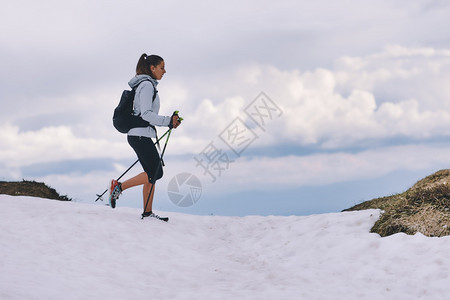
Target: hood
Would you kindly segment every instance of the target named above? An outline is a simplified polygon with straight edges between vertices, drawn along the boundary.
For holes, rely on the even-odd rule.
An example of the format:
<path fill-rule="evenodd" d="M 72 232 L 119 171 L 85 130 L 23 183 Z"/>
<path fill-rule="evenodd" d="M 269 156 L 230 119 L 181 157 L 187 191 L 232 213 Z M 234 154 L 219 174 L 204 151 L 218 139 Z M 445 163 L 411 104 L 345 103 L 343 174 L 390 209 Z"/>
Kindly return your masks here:
<path fill-rule="evenodd" d="M 148 80 L 152 81 L 152 82 L 154 85 L 156 87 L 158 83 L 159 82 L 148 75 L 142 74 L 141 75 L 137 75 L 132 78 L 128 83 L 131 88 L 135 88 L 136 87 L 143 81 Z"/>

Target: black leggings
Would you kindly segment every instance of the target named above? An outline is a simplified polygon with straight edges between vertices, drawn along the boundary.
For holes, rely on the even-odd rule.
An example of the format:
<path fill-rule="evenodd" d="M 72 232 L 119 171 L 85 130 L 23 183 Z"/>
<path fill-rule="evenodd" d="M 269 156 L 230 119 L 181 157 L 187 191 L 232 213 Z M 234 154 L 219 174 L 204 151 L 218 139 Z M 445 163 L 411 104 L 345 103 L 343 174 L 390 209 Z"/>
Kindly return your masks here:
<path fill-rule="evenodd" d="M 151 138 L 145 137 L 132 136 L 128 136 L 128 142 L 135 152 L 136 153 L 140 163 L 147 174 L 150 183 L 154 184 L 158 179 L 162 178 L 163 174 L 163 171 L 159 154 Z"/>

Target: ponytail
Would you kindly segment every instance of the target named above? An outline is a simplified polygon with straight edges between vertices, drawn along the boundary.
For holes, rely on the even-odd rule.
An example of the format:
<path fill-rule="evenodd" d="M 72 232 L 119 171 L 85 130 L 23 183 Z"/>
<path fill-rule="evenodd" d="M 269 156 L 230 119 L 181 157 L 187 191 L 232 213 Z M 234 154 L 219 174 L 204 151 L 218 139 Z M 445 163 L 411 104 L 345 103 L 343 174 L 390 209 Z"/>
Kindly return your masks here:
<path fill-rule="evenodd" d="M 155 67 L 160 64 L 163 60 L 163 58 L 157 55 L 152 55 L 148 56 L 145 52 L 140 57 L 137 64 L 136 69 L 136 74 L 138 75 L 145 74 L 150 76 L 154 78 L 153 74 L 152 74 L 150 66 L 154 66 Z"/>

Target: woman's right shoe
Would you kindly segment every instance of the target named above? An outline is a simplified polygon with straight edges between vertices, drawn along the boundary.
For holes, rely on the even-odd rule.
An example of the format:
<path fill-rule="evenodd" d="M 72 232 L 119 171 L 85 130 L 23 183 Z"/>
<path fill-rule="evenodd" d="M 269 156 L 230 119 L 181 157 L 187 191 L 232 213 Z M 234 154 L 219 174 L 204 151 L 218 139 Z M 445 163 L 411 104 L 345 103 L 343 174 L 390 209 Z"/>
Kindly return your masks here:
<path fill-rule="evenodd" d="M 109 199 L 109 203 L 112 208 L 115 208 L 116 204 L 116 202 L 122 192 L 121 183 L 116 180 L 112 179 L 109 191 L 110 192 Z"/>

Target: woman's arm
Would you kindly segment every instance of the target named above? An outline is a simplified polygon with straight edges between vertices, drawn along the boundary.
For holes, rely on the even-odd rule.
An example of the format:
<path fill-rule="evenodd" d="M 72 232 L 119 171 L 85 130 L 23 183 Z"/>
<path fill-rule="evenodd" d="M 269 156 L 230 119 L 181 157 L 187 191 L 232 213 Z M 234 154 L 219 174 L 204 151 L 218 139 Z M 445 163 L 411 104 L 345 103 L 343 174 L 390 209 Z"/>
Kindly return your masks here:
<path fill-rule="evenodd" d="M 139 95 L 141 116 L 144 120 L 148 121 L 151 124 L 157 126 L 168 126 L 171 120 L 171 116 L 164 116 L 158 115 L 159 107 L 159 97 L 156 97 L 154 101 L 152 101 L 154 92 L 153 86 L 151 82 L 145 82 L 141 83 L 143 86 L 141 90 Z"/>

